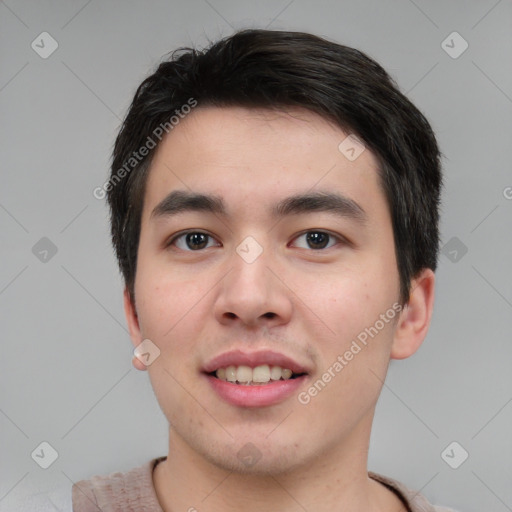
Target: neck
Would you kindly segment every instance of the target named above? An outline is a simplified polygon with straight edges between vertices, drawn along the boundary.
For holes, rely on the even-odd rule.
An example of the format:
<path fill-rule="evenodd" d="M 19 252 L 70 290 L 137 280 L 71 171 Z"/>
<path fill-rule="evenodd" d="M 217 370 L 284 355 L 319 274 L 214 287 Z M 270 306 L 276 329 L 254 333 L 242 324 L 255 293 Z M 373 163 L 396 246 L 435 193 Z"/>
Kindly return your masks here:
<path fill-rule="evenodd" d="M 213 512 L 232 512 L 242 510 L 249 512 L 265 510 L 295 511 L 314 510 L 320 512 L 340 510 L 340 503 L 344 512 L 354 512 L 362 510 L 401 512 L 404 508 L 397 496 L 383 486 L 368 477 L 367 460 L 371 422 L 367 425 L 363 425 L 337 446 L 329 447 L 322 453 L 284 472 L 273 472 L 269 470 L 262 474 L 243 474 L 219 467 L 196 452 L 171 428 L 169 434 L 169 456 L 155 468 L 154 481 L 157 495 L 164 512 L 188 511 Z"/>

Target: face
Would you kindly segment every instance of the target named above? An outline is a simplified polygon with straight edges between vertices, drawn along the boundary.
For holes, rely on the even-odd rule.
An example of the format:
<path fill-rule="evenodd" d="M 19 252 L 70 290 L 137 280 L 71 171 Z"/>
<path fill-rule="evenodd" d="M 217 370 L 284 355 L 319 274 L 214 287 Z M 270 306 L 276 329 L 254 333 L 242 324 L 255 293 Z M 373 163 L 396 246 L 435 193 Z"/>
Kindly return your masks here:
<path fill-rule="evenodd" d="M 135 290 L 135 309 L 127 309 L 134 345 L 148 338 L 160 349 L 160 355 L 147 369 L 159 403 L 170 424 L 170 436 L 199 456 L 220 467 L 236 471 L 280 473 L 354 446 L 369 433 L 374 408 L 387 370 L 399 315 L 399 283 L 390 213 L 379 181 L 376 158 L 367 148 L 354 160 L 349 160 L 337 146 L 349 135 L 313 113 L 297 110 L 286 113 L 251 108 L 195 108 L 160 144 L 150 169 L 143 208 Z M 214 200 L 187 200 L 186 195 L 214 196 Z M 252 380 L 252 384 L 234 383 L 223 379 Z M 174 201 L 165 200 L 174 192 Z"/>

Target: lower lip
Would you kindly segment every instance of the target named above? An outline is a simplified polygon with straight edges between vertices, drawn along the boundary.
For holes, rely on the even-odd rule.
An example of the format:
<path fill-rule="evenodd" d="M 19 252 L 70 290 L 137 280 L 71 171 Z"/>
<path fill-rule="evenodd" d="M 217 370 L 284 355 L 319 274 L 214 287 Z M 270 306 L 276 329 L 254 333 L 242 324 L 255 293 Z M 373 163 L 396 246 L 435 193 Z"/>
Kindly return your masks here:
<path fill-rule="evenodd" d="M 261 407 L 270 406 L 281 402 L 297 392 L 307 378 L 305 375 L 292 379 L 275 381 L 271 381 L 267 384 L 251 385 L 236 384 L 216 378 L 210 375 L 206 375 L 207 379 L 214 390 L 223 400 L 233 405 L 241 407 Z"/>

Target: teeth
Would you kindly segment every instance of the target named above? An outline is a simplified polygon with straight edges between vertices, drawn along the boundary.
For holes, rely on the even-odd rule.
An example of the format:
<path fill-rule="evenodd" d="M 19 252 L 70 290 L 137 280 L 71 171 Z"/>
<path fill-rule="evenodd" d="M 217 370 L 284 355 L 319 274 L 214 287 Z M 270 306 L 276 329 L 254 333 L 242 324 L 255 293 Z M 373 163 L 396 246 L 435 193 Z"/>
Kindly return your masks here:
<path fill-rule="evenodd" d="M 235 366 L 230 366 L 225 369 L 225 376 L 226 380 L 232 382 L 236 382 L 237 372 L 237 370 Z M 217 374 L 218 379 L 222 377 Z"/>
<path fill-rule="evenodd" d="M 247 383 L 251 381 L 253 376 L 253 372 L 251 368 L 247 366 L 240 366 L 237 368 L 236 375 L 236 380 L 241 383 Z"/>
<path fill-rule="evenodd" d="M 278 380 L 281 378 L 282 374 L 282 370 L 280 367 L 274 366 L 270 369 L 270 376 L 271 380 Z"/>
<path fill-rule="evenodd" d="M 252 380 L 253 382 L 262 383 L 266 383 L 270 381 L 270 367 L 267 365 L 260 365 L 262 366 L 255 367 L 252 371 Z"/>
<path fill-rule="evenodd" d="M 288 369 L 283 369 L 282 372 L 282 376 L 284 380 L 290 379 L 292 375 L 292 371 Z"/>
<path fill-rule="evenodd" d="M 252 384 L 264 384 L 270 381 L 276 381 L 281 379 L 286 380 L 290 379 L 294 373 L 289 369 L 284 369 L 278 366 L 261 365 L 254 368 L 243 365 L 237 367 L 232 365 L 225 368 L 219 368 L 216 372 L 217 378 L 235 383 Z"/>

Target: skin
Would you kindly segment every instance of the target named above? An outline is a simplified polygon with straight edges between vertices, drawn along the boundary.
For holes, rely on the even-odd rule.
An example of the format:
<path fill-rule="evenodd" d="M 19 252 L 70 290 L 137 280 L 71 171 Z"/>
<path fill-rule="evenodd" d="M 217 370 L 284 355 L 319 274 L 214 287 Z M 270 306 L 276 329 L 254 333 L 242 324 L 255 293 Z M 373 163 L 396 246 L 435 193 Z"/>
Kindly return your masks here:
<path fill-rule="evenodd" d="M 203 363 L 231 349 L 269 349 L 284 353 L 312 368 L 300 392 L 307 390 L 350 346 L 353 340 L 399 300 L 399 280 L 389 208 L 378 180 L 378 161 L 368 148 L 352 163 L 337 148 L 347 134 L 321 117 L 301 109 L 279 112 L 240 108 L 196 108 L 162 141 L 153 159 L 145 193 L 135 287 L 135 305 L 125 290 L 125 310 L 134 347 L 147 338 L 160 348 L 160 356 L 147 368 L 154 391 L 169 424 L 169 456 L 156 467 L 153 477 L 158 498 L 164 512 L 192 509 L 203 511 L 259 510 L 308 511 L 363 510 L 398 512 L 405 509 L 394 493 L 368 477 L 367 458 L 372 419 L 390 360 L 409 357 L 419 348 L 427 332 L 434 301 L 434 273 L 427 268 L 413 280 L 410 302 L 305 406 L 293 395 L 280 404 L 258 408 L 236 407 L 220 399 L 200 373 Z M 269 206 L 292 194 L 321 190 L 335 191 L 356 201 L 366 212 L 366 223 L 326 212 L 310 212 L 277 220 L 269 217 Z M 227 217 L 204 212 L 184 212 L 172 218 L 151 219 L 152 209 L 173 189 L 221 195 L 227 206 Z M 171 237 L 188 228 L 211 234 L 206 248 L 191 250 L 183 238 L 166 247 Z M 235 249 L 247 235 L 255 238 L 264 252 L 250 265 L 239 256 Z M 304 236 L 306 230 L 332 233 L 327 249 L 313 249 Z M 249 468 L 236 455 L 249 441 L 262 457 Z M 134 364 L 142 370 L 145 366 L 136 359 Z"/>

